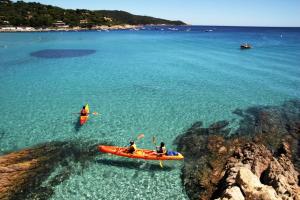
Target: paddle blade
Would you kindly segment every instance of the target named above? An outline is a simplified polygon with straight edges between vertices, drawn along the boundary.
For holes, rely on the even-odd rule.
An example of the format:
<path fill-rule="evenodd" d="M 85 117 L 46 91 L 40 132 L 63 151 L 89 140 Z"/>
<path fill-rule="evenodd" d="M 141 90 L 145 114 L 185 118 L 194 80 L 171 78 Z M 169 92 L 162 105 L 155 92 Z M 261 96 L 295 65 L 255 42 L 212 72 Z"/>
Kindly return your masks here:
<path fill-rule="evenodd" d="M 155 146 L 156 144 L 156 137 L 154 135 L 152 138 L 152 142 Z"/>
<path fill-rule="evenodd" d="M 163 163 L 160 159 L 160 167 L 163 168 Z"/>
<path fill-rule="evenodd" d="M 141 139 L 144 138 L 144 134 L 142 133 L 138 135 L 137 139 Z"/>

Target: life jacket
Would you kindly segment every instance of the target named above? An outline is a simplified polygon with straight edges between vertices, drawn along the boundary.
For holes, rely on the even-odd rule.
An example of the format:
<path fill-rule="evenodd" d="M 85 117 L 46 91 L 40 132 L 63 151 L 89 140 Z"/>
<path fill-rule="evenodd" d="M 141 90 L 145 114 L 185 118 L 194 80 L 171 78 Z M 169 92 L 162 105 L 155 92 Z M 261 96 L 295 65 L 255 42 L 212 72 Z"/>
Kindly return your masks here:
<path fill-rule="evenodd" d="M 163 147 L 160 146 L 157 152 L 158 153 L 166 154 L 167 152 L 167 150 L 165 146 Z"/>
<path fill-rule="evenodd" d="M 87 112 L 86 109 L 82 109 L 80 114 L 82 115 L 80 116 L 87 116 Z"/>
<path fill-rule="evenodd" d="M 131 153 L 132 153 L 137 150 L 136 144 L 132 144 L 134 145 L 130 145 L 128 149 L 128 152 Z"/>

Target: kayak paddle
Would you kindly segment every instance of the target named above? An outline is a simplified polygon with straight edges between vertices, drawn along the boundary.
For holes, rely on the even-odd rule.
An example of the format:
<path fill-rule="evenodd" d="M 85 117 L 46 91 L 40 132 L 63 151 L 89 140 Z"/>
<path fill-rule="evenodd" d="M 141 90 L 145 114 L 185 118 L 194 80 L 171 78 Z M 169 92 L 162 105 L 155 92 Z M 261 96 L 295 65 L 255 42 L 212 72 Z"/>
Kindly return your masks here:
<path fill-rule="evenodd" d="M 89 113 L 87 114 L 100 115 L 100 113 L 96 112 L 91 112 L 93 113 Z M 80 113 L 71 113 L 74 114 L 82 114 Z"/>
<path fill-rule="evenodd" d="M 152 138 L 152 142 L 155 146 L 156 148 L 156 138 L 154 135 Z M 162 160 L 159 160 L 160 167 L 163 168 L 163 164 Z"/>
<path fill-rule="evenodd" d="M 137 136 L 137 140 L 144 138 L 144 134 L 142 133 Z"/>

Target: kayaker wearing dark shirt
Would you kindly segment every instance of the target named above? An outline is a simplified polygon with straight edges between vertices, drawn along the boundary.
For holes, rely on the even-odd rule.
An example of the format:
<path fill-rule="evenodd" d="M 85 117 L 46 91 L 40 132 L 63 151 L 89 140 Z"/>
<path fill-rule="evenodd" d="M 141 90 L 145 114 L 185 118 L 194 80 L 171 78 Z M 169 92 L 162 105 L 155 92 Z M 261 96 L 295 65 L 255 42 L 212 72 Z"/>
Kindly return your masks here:
<path fill-rule="evenodd" d="M 157 147 L 157 153 L 160 154 L 167 154 L 167 150 L 165 146 L 165 143 L 163 142 L 161 142 L 160 146 Z"/>
<path fill-rule="evenodd" d="M 137 149 L 136 145 L 134 141 L 130 141 L 130 145 L 127 150 L 128 153 L 134 153 Z"/>
<path fill-rule="evenodd" d="M 85 108 L 85 107 L 84 105 L 80 113 L 81 116 L 87 116 L 88 114 Z"/>

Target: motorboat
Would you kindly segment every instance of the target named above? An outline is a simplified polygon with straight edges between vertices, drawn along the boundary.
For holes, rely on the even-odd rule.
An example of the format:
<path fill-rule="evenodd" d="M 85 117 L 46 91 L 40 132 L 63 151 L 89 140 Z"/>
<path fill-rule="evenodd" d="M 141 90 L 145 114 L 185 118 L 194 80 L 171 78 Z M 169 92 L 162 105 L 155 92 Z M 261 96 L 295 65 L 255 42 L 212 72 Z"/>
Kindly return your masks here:
<path fill-rule="evenodd" d="M 240 47 L 242 49 L 251 49 L 252 47 L 250 44 L 246 43 L 245 44 L 241 44 Z"/>

